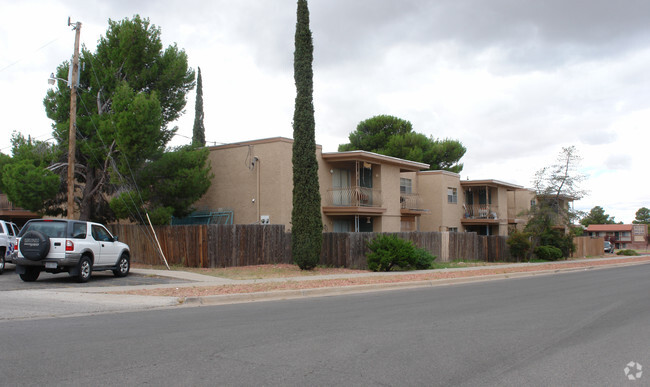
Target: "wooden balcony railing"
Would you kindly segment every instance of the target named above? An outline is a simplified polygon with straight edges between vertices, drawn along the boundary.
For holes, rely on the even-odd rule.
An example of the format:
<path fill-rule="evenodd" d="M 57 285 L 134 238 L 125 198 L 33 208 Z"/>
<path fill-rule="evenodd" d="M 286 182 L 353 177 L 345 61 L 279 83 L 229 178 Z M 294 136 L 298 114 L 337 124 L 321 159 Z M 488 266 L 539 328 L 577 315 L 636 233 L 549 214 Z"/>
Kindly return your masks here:
<path fill-rule="evenodd" d="M 335 188 L 328 190 L 325 202 L 325 206 L 365 207 L 380 207 L 382 203 L 381 191 L 376 189 L 357 186 L 353 187 Z"/>
<path fill-rule="evenodd" d="M 464 206 L 465 212 L 464 219 L 498 219 L 498 206 L 489 204 L 468 205 L 466 203 Z"/>

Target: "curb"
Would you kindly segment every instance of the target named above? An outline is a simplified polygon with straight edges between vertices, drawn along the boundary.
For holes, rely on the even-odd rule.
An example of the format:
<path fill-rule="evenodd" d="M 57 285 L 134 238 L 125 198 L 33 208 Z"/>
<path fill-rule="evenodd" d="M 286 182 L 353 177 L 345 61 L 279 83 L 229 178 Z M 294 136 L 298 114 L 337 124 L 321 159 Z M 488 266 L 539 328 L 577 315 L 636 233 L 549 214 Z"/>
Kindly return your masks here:
<path fill-rule="evenodd" d="M 443 279 L 374 284 L 356 285 L 341 287 L 329 287 L 319 288 L 248 293 L 191 297 L 178 297 L 178 305 L 195 306 L 232 304 L 254 302 L 283 300 L 303 298 L 321 297 L 404 289 L 431 287 L 497 280 L 567 273 L 581 271 L 630 266 L 650 263 L 649 261 L 641 261 L 637 262 L 627 262 L 608 265 L 598 265 L 535 271 L 517 272 Z"/>

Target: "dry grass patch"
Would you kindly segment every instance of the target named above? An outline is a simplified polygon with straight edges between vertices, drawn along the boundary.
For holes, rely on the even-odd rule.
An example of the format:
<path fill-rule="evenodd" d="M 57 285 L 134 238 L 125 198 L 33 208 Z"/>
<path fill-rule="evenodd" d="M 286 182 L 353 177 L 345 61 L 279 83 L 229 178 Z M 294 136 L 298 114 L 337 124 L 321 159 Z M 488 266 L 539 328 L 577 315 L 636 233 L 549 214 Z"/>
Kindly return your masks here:
<path fill-rule="evenodd" d="M 263 292 L 285 290 L 315 289 L 329 287 L 340 287 L 377 284 L 381 283 L 385 284 L 405 282 L 428 281 L 456 278 L 465 278 L 501 274 L 541 271 L 576 268 L 585 268 L 624 263 L 643 262 L 650 261 L 649 256 L 624 259 L 608 259 L 604 261 L 552 263 L 538 265 L 511 267 L 495 267 L 464 271 L 437 271 L 420 273 L 416 271 L 389 275 L 321 280 L 290 280 L 286 281 L 199 287 L 158 288 L 118 292 L 110 292 L 116 294 L 144 295 L 151 296 L 194 297 Z"/>

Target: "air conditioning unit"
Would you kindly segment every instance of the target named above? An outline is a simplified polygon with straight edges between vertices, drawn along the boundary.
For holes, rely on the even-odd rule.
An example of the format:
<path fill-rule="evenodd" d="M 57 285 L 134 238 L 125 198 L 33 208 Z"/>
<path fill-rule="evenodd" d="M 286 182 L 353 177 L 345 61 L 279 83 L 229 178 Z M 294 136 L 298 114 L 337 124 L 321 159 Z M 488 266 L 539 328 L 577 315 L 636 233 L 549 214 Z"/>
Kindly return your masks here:
<path fill-rule="evenodd" d="M 267 215 L 262 215 L 260 221 L 261 224 L 266 225 L 270 224 L 270 217 Z"/>

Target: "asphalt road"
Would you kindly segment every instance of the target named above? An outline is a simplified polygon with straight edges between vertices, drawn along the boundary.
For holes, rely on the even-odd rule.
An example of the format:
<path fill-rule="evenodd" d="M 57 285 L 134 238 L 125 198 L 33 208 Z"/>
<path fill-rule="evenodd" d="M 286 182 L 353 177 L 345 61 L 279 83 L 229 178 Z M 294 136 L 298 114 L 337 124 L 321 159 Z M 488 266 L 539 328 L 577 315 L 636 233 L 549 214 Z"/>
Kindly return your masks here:
<path fill-rule="evenodd" d="M 306 299 L 204 307 L 166 309 L 77 317 L 0 322 L 0 372 L 2 384 L 9 385 L 317 385 L 469 385 L 527 386 L 648 385 L 650 374 L 638 374 L 634 363 L 629 372 L 641 379 L 629 382 L 624 369 L 632 361 L 648 368 L 650 361 L 650 265 L 645 265 L 429 288 Z"/>
<path fill-rule="evenodd" d="M 168 277 L 152 276 L 146 276 L 130 273 L 127 277 L 119 278 L 115 277 L 111 271 L 105 271 L 93 272 L 90 280 L 86 283 L 78 283 L 76 278 L 70 276 L 66 273 L 51 274 L 42 271 L 37 281 L 33 282 L 23 282 L 15 272 L 15 266 L 7 263 L 7 267 L 2 275 L 0 275 L 0 298 L 3 291 L 34 289 L 50 289 L 73 288 L 80 289 L 86 287 L 106 287 L 123 286 L 146 285 L 177 283 L 188 282 L 181 279 Z"/>

